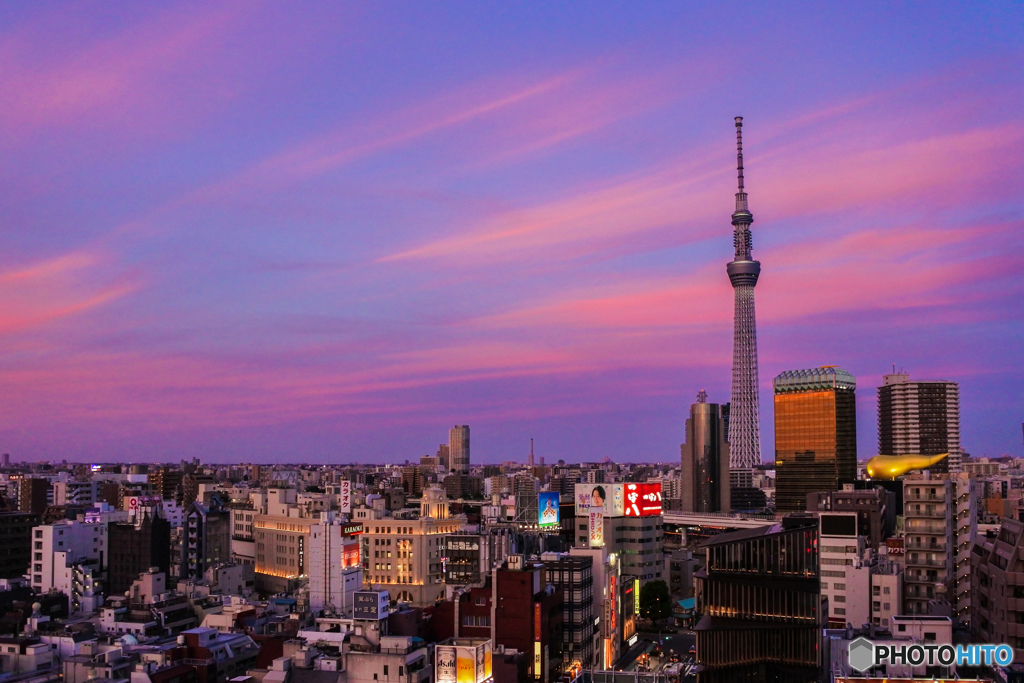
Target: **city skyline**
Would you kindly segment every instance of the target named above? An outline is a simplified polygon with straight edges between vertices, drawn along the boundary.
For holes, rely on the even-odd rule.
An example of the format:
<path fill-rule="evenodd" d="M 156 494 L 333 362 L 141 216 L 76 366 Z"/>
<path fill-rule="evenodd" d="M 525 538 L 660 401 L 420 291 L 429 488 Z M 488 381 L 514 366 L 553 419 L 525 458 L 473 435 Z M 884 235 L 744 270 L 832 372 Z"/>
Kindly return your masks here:
<path fill-rule="evenodd" d="M 473 464 L 526 459 L 534 437 L 538 460 L 677 461 L 688 405 L 701 388 L 715 404 L 729 401 L 733 291 L 720 270 L 732 255 L 728 219 L 735 187 L 733 116 L 744 116 L 749 190 L 757 202 L 757 256 L 767 267 L 757 286 L 762 456 L 773 455 L 771 378 L 788 368 L 839 365 L 857 377 L 858 457 L 865 460 L 877 449 L 876 388 L 895 363 L 917 379 L 959 382 L 962 448 L 973 456 L 1020 455 L 1024 373 L 1021 367 L 1024 149 L 1021 18 L 1012 5 L 973 12 L 954 4 L 930 8 L 744 8 L 653 5 L 642 15 L 604 4 L 598 11 L 532 7 L 433 12 L 422 6 L 309 5 L 307 12 L 243 5 L 178 6 L 121 8 L 13 6 L 0 7 L 0 123 L 9 134 L 3 139 L 0 272 L 0 449 L 15 460 L 267 462 L 396 462 L 434 453 L 455 423 L 473 427 Z"/>

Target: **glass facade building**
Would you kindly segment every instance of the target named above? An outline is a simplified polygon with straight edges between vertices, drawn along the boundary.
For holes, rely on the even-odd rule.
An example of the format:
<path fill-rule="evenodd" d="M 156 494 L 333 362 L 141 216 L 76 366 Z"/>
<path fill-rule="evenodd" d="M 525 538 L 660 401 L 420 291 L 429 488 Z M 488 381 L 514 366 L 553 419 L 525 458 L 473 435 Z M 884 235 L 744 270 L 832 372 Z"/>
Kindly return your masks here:
<path fill-rule="evenodd" d="M 856 436 L 855 378 L 849 373 L 836 367 L 824 367 L 815 369 L 782 372 L 774 380 L 776 493 L 776 511 L 801 511 L 806 509 L 808 494 L 840 490 L 843 484 L 855 482 L 857 465 Z"/>
<path fill-rule="evenodd" d="M 697 612 L 703 615 L 695 628 L 699 683 L 733 683 L 739 681 L 782 683 L 818 683 L 821 679 L 821 633 L 827 614 L 823 608 L 820 590 L 818 530 L 816 517 L 788 517 L 778 524 L 717 535 L 703 544 L 707 552 L 707 564 L 695 576 Z"/>

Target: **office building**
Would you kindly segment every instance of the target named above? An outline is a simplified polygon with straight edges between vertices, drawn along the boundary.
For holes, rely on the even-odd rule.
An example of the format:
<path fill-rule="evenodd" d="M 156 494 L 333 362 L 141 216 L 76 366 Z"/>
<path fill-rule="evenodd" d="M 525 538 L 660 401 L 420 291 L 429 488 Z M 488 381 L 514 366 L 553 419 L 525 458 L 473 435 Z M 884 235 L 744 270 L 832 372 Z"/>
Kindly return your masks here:
<path fill-rule="evenodd" d="M 776 511 L 793 512 L 805 510 L 808 494 L 839 490 L 846 484 L 856 481 L 857 461 L 855 379 L 847 372 L 835 366 L 783 372 L 774 379 L 776 491 Z"/>
<path fill-rule="evenodd" d="M 387 590 L 394 600 L 410 603 L 414 607 L 426 607 L 445 597 L 442 549 L 445 536 L 462 530 L 467 521 L 465 515 L 451 516 L 448 501 L 443 491 L 438 488 L 429 488 L 424 491 L 419 510 L 400 510 L 388 517 L 381 501 L 377 500 L 372 507 L 360 508 L 354 511 L 354 521 L 363 524 L 362 543 L 364 586 L 376 590 Z"/>
<path fill-rule="evenodd" d="M 495 569 L 492 576 L 493 631 L 495 644 L 531 654 L 530 679 L 544 683 L 559 680 L 564 670 L 562 654 L 563 640 L 563 592 L 547 583 L 544 565 L 524 561 L 522 555 L 513 555 L 504 566 Z"/>
<path fill-rule="evenodd" d="M 697 401 L 690 406 L 690 415 L 686 422 L 686 441 L 682 446 L 680 485 L 681 491 L 682 510 L 686 512 L 717 512 L 730 510 L 730 465 L 729 446 L 725 436 L 725 427 L 720 405 L 707 402 L 707 393 L 702 390 L 697 397 Z M 665 498 L 674 498 L 667 494 Z"/>
<path fill-rule="evenodd" d="M 122 594 L 129 589 L 139 575 L 154 567 L 163 572 L 169 572 L 171 553 L 171 531 L 168 521 L 148 512 L 136 516 L 135 523 L 111 523 L 108 528 L 108 595 Z"/>
<path fill-rule="evenodd" d="M 742 681 L 763 681 L 771 683 L 819 683 L 821 674 L 821 632 L 826 622 L 820 595 L 817 520 L 813 518 L 784 518 L 781 523 L 722 534 L 705 542 L 707 565 L 696 574 L 696 611 L 703 615 L 695 628 L 699 683 L 711 683 Z"/>
<path fill-rule="evenodd" d="M 90 506 L 97 502 L 98 488 L 98 482 L 91 480 L 84 481 L 80 480 L 70 480 L 66 481 L 55 481 L 52 485 L 53 505 L 58 506 Z"/>
<path fill-rule="evenodd" d="M 880 485 L 869 488 L 858 489 L 852 484 L 845 484 L 841 491 L 816 492 L 808 495 L 807 511 L 816 513 L 827 512 L 856 512 L 859 533 L 867 537 L 868 545 L 877 551 L 884 547 L 885 541 L 895 533 L 897 515 L 902 512 L 902 507 L 897 507 L 897 498 L 896 494 Z"/>
<path fill-rule="evenodd" d="M 594 558 L 576 555 L 548 553 L 541 556 L 546 571 L 546 582 L 561 591 L 563 601 L 562 626 L 563 670 L 571 670 L 578 667 L 586 670 L 595 666 L 595 627 L 594 592 Z"/>
<path fill-rule="evenodd" d="M 949 457 L 930 467 L 931 472 L 959 472 L 962 467 L 962 454 L 960 440 L 959 388 L 957 382 L 943 381 L 911 381 L 907 373 L 894 373 L 883 376 L 883 385 L 878 388 L 878 413 L 879 453 L 886 455 L 905 455 L 909 454 L 930 455 L 949 453 Z"/>
<path fill-rule="evenodd" d="M 401 477 L 402 488 L 408 496 L 414 497 L 418 497 L 422 494 L 423 484 L 422 471 L 420 466 L 402 466 Z"/>
<path fill-rule="evenodd" d="M 147 478 L 152 488 L 153 494 L 164 500 L 174 500 L 181 502 L 183 498 L 183 473 L 180 469 L 164 466 L 155 469 Z"/>
<path fill-rule="evenodd" d="M 727 272 L 734 290 L 734 328 L 730 428 L 729 434 L 731 465 L 733 472 L 732 486 L 739 488 L 751 487 L 751 469 L 761 462 L 759 431 L 758 361 L 754 291 L 760 272 L 760 263 L 752 259 L 752 239 L 750 227 L 753 220 L 744 186 L 744 173 L 742 143 L 742 117 L 736 117 L 738 190 L 735 196 L 735 210 L 732 216 L 734 251 L 734 259 L 727 264 Z"/>
<path fill-rule="evenodd" d="M 32 555 L 32 528 L 39 522 L 39 517 L 30 513 L 14 511 L 0 512 L 0 537 L 3 541 L 0 545 L 0 579 L 11 579 L 23 576 L 29 568 Z"/>
<path fill-rule="evenodd" d="M 468 475 L 470 470 L 470 429 L 468 425 L 457 425 L 449 430 L 449 470 L 455 474 L 464 474 Z"/>
<path fill-rule="evenodd" d="M 308 560 L 307 555 L 311 529 L 317 520 L 298 516 L 298 508 L 291 507 L 283 510 L 277 509 L 278 514 L 255 514 L 253 521 L 253 535 L 255 542 L 255 578 L 257 590 L 266 593 L 291 592 L 297 587 L 300 578 L 308 575 Z"/>
<path fill-rule="evenodd" d="M 508 557 L 516 552 L 516 540 L 511 528 L 494 526 L 479 533 L 459 532 L 445 536 L 442 540 L 441 553 L 444 569 L 444 582 L 448 587 L 471 586 L 480 586 L 489 577 L 491 569 L 505 561 Z"/>
<path fill-rule="evenodd" d="M 843 629 L 847 623 L 858 627 L 871 622 L 871 604 L 867 597 L 871 592 L 871 562 L 865 560 L 865 552 L 868 547 L 865 537 L 859 533 L 857 513 L 824 513 L 819 516 L 820 533 L 819 552 L 820 556 L 821 594 L 827 600 L 829 611 L 829 626 Z"/>
<path fill-rule="evenodd" d="M 184 520 L 184 536 L 181 567 L 181 579 L 201 580 L 208 568 L 231 562 L 231 515 L 230 510 L 222 508 L 217 504 L 211 506 L 195 501 L 187 508 Z"/>
<path fill-rule="evenodd" d="M 19 511 L 37 515 L 41 515 L 48 505 L 48 500 L 51 490 L 50 482 L 46 479 L 25 477 L 18 482 L 17 506 Z"/>

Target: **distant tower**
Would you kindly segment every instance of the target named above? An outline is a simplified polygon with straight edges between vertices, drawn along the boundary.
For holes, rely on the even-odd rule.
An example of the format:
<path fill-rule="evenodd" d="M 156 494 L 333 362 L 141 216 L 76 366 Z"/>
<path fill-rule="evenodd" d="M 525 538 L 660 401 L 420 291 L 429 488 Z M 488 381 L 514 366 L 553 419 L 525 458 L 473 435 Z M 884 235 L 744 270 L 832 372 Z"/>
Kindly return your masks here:
<path fill-rule="evenodd" d="M 449 430 L 449 469 L 454 474 L 469 474 L 470 464 L 470 429 L 468 425 L 457 425 Z"/>
<path fill-rule="evenodd" d="M 528 461 L 528 466 L 532 468 L 535 462 L 534 457 L 534 440 L 532 437 L 530 440 L 530 449 Z"/>
<path fill-rule="evenodd" d="M 749 210 L 744 185 L 742 145 L 742 117 L 736 117 L 738 185 L 735 211 L 732 216 L 734 231 L 734 258 L 727 266 L 727 271 L 734 289 L 734 346 L 731 399 L 729 422 L 730 462 L 734 487 L 750 487 L 750 469 L 761 462 L 759 435 L 758 370 L 754 290 L 760 271 L 760 263 L 752 259 L 752 242 L 750 228 L 753 218 Z"/>

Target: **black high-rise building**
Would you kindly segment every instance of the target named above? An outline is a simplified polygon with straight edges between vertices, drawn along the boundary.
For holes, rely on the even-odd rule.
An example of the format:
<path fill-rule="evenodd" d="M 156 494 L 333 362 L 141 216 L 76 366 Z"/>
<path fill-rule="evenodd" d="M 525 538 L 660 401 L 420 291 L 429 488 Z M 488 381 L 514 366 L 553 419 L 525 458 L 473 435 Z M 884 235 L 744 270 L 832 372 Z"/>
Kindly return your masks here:
<path fill-rule="evenodd" d="M 698 683 L 766 682 L 771 683 L 819 683 L 821 674 L 821 635 L 827 612 L 822 606 L 820 588 L 817 519 L 813 517 L 790 517 L 777 524 L 718 535 L 701 545 L 707 552 L 707 565 L 696 574 L 697 612 L 703 615 L 695 628 L 697 639 Z"/>
<path fill-rule="evenodd" d="M 39 523 L 39 516 L 27 512 L 7 511 L 0 513 L 0 537 L 3 541 L 0 545 L 0 578 L 15 578 L 23 576 L 29 568 L 31 561 L 32 528 Z"/>
<path fill-rule="evenodd" d="M 707 393 L 702 390 L 697 397 L 697 402 L 690 406 L 690 415 L 686 422 L 686 441 L 681 448 L 681 488 L 682 510 L 690 512 L 717 512 L 730 510 L 730 468 L 729 445 L 726 439 L 725 424 L 721 414 L 721 405 L 707 402 Z"/>
<path fill-rule="evenodd" d="M 139 574 L 155 566 L 161 571 L 168 572 L 170 567 L 170 523 L 166 520 L 144 512 L 140 521 L 133 523 L 114 523 L 109 525 L 108 538 L 109 555 L 108 568 L 108 595 L 124 594 Z"/>

